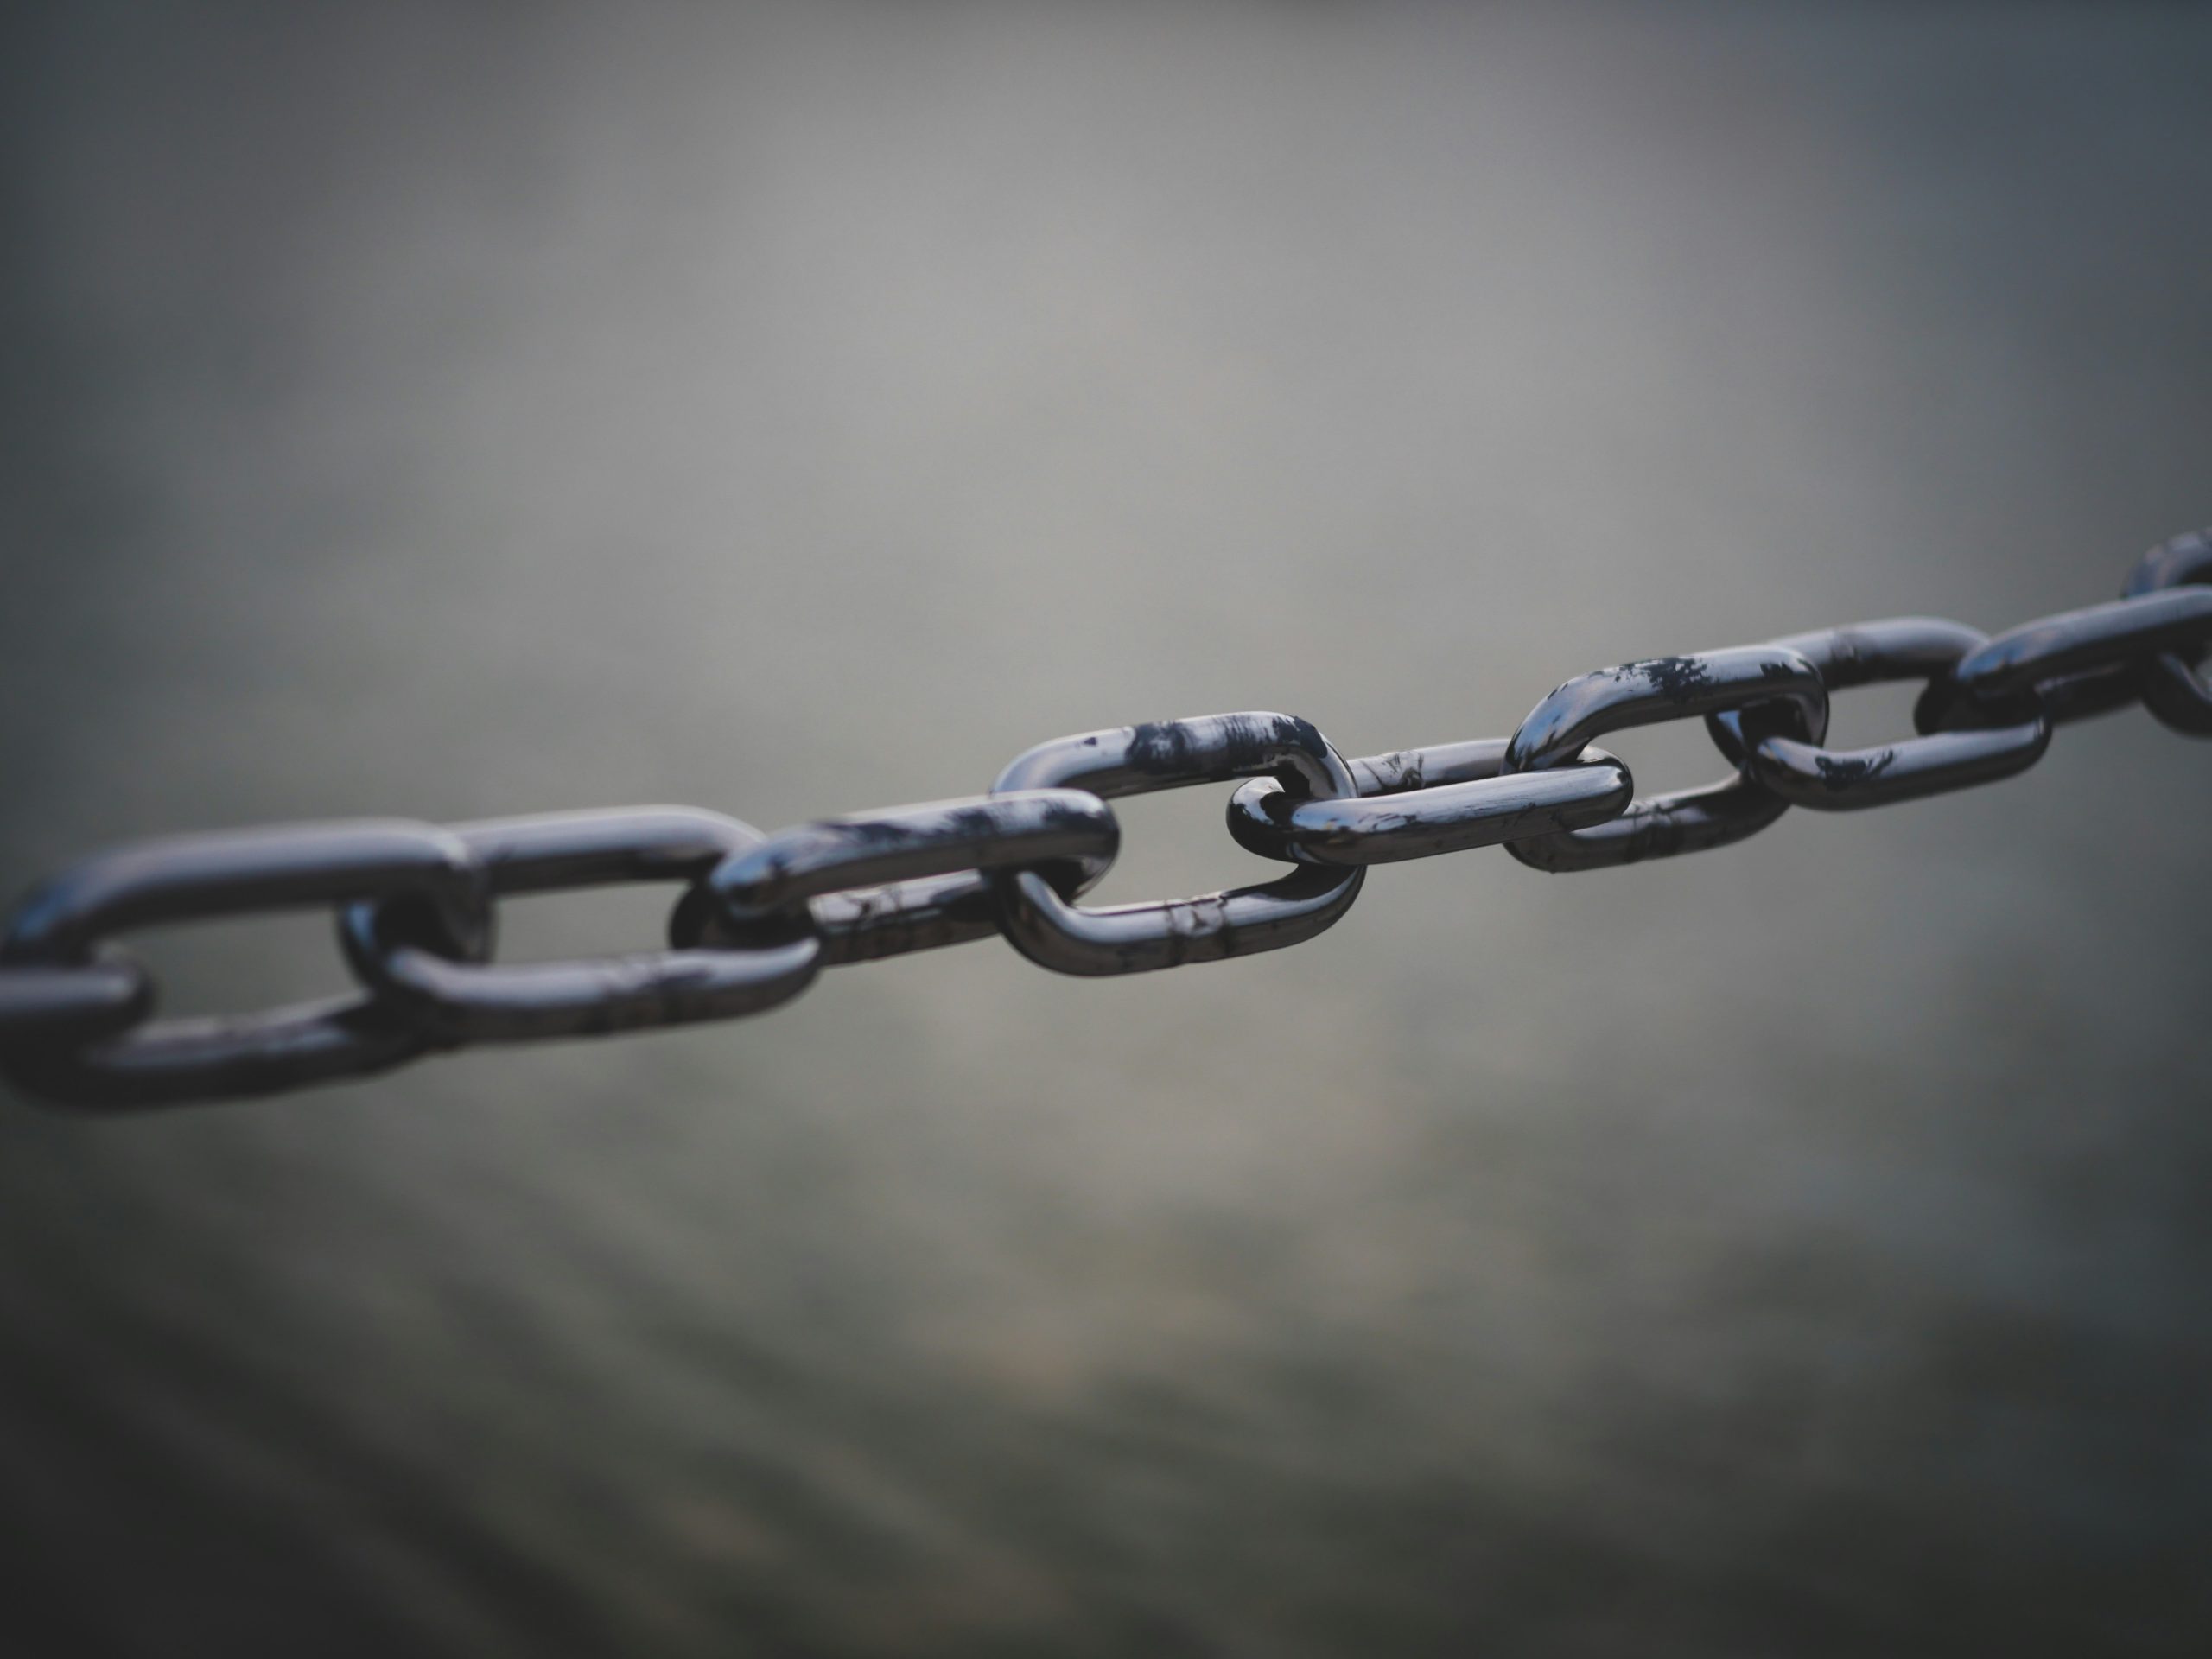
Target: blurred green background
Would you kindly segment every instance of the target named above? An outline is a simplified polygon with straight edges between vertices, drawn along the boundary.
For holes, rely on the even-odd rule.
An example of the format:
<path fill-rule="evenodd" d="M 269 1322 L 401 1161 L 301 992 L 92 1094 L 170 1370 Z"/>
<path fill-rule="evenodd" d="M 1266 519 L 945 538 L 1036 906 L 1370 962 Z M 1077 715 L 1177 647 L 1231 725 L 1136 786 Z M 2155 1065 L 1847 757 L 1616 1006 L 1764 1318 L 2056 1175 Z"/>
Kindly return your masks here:
<path fill-rule="evenodd" d="M 0 883 L 10 894 L 96 844 L 188 828 L 372 812 L 439 819 L 677 799 L 761 824 L 976 791 L 1031 742 L 1103 725 L 1243 708 L 1305 714 L 1350 754 L 1505 732 L 1557 681 L 1611 662 L 1910 612 L 1998 627 L 2111 595 L 2145 546 L 2212 518 L 2212 15 L 2184 7 L 795 6 L 791 8 L 75 5 L 11 10 L 0 48 Z M 2036 772 L 1993 789 L 1855 818 L 1797 813 L 1738 849 L 1623 872 L 1545 878 L 1494 852 L 1377 871 L 1350 918 L 1300 950 L 1118 982 L 1060 980 L 995 943 L 836 974 L 772 1018 L 671 1035 L 471 1054 L 315 1096 L 99 1123 L 0 1100 L 0 1602 L 22 1654 L 1332 1654 L 2202 1653 L 2212 1640 L 2212 1138 L 2203 1041 L 2211 756 L 2136 713 L 2063 732 Z M 145 948 L 194 1011 L 344 982 L 320 918 L 151 936 Z M 1190 893 L 1253 877 L 1208 791 L 1130 803 L 1109 899 Z M 650 890 L 510 906 L 515 954 L 650 945 L 671 893 Z M 1717 772 L 1700 731 L 1619 740 L 1647 788 Z M 1845 741 L 1903 732 L 1910 690 L 1842 701 Z"/>

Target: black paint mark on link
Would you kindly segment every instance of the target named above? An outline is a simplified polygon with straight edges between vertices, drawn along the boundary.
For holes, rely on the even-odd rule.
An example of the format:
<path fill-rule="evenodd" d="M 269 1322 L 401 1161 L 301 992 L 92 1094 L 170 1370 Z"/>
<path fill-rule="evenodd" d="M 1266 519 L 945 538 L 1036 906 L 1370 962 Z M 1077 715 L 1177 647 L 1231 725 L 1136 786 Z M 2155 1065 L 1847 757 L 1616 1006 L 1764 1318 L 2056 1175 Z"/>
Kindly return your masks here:
<path fill-rule="evenodd" d="M 1634 789 L 1628 769 L 1604 750 L 1589 747 L 1571 765 L 1545 772 L 1503 774 L 1505 740 L 1480 741 L 1351 760 L 1358 798 L 1300 799 L 1268 779 L 1256 779 L 1240 787 L 1229 805 L 1228 825 L 1238 844 L 1262 855 L 1294 862 L 1354 866 L 1421 858 L 1603 823 L 1619 815 L 1629 804 Z"/>
<path fill-rule="evenodd" d="M 1827 811 L 1865 810 L 1994 781 L 2025 770 L 2042 756 L 2050 738 L 2050 722 L 2038 709 L 2022 721 L 1982 730 L 1917 736 L 1878 747 L 1835 753 L 1784 732 L 1751 733 L 1742 710 L 1722 711 L 1707 716 L 1707 728 L 1722 753 L 1772 792 L 1797 805 Z M 1916 678 L 1933 682 L 1987 643 L 1983 634 L 1962 625 L 1938 619 L 1908 616 L 1783 639 L 1773 643 L 1810 661 L 1830 692 L 1866 684 Z"/>
<path fill-rule="evenodd" d="M 1604 670 L 1564 683 L 1534 709 L 1507 745 L 1502 768 L 1508 773 L 1541 772 L 1578 761 L 1588 742 L 1611 731 L 1680 718 L 1737 712 L 1763 735 L 1776 731 L 1815 746 L 1826 736 L 1827 695 L 1818 672 L 1801 654 L 1781 646 L 1753 646 L 1650 659 Z M 1635 801 L 1618 816 L 1591 826 L 1504 843 L 1522 863 L 1553 872 L 1612 867 L 1715 848 L 1745 839 L 1778 818 L 1789 803 L 1741 769 L 1736 776 L 1713 785 Z"/>
<path fill-rule="evenodd" d="M 1349 909 L 1363 879 L 1364 871 L 1303 868 L 1274 882 L 1175 901 L 1086 909 L 1073 904 L 1033 871 L 1003 871 L 990 877 L 1001 926 L 1015 948 L 1041 965 L 1074 975 L 1101 976 L 1152 970 L 1279 948 L 1316 936 Z M 1071 787 L 1116 797 L 1254 776 L 1273 777 L 1295 796 L 1351 797 L 1357 791 L 1351 772 L 1311 722 L 1275 713 L 1216 715 L 1116 728 L 1058 740 L 1027 751 L 1003 771 L 994 792 Z"/>
<path fill-rule="evenodd" d="M 1085 890 L 1103 875 L 1119 849 L 1119 825 L 1109 806 L 1088 791 L 1052 788 L 901 807 L 803 825 L 728 857 L 707 878 L 700 899 L 680 908 L 675 928 L 679 940 L 774 941 L 810 933 L 823 940 L 830 962 L 871 960 L 996 932 L 995 911 L 981 871 L 1018 866 L 1035 870 L 1063 894 Z"/>

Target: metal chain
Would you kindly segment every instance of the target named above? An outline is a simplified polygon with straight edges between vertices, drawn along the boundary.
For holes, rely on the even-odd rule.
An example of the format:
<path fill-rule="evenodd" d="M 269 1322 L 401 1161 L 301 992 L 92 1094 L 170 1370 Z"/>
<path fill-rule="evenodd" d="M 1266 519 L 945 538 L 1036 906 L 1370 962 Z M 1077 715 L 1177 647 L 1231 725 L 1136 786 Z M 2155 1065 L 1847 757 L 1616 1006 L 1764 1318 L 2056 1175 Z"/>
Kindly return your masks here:
<path fill-rule="evenodd" d="M 2212 646 L 2212 531 L 2164 543 L 2139 561 L 2117 601 L 2034 620 L 1991 639 L 1956 622 L 1910 617 L 1612 667 L 1567 681 L 1539 702 L 1513 734 L 1346 761 L 1310 721 L 1274 713 L 1228 714 L 1095 732 L 1041 744 L 1011 762 L 987 795 L 823 820 L 767 836 L 734 818 L 682 806 L 595 810 L 439 827 L 399 820 L 308 824 L 156 840 L 98 855 L 37 889 L 16 910 L 0 948 L 0 1073 L 28 1094 L 77 1108 L 122 1109 L 267 1093 L 380 1071 L 435 1051 L 657 1027 L 755 1014 L 796 997 L 823 969 L 1000 935 L 1042 966 L 1085 976 L 1152 970 L 1278 948 L 1317 936 L 1351 907 L 1370 866 L 1494 845 L 1545 871 L 1591 869 L 1720 847 L 1757 833 L 1792 807 L 1855 810 L 1992 782 L 2033 766 L 2060 725 L 2139 702 L 2173 730 L 2212 736 L 2212 689 L 2196 666 Z M 153 978 L 112 937 L 150 925 L 327 906 L 357 993 L 238 1016 L 155 1021 Z M 1190 899 L 1094 908 L 1079 903 L 1119 850 L 1113 798 L 1237 779 L 1227 826 L 1241 846 L 1294 867 L 1276 881 Z M 664 950 L 506 965 L 493 957 L 498 899 L 640 880 L 682 884 Z M 1707 788 L 1637 798 L 1629 769 L 1592 741 L 1625 728 L 1700 715 L 1732 773 Z M 1923 681 L 1911 738 L 1844 753 L 1824 747 L 1832 692 L 1893 679 Z"/>

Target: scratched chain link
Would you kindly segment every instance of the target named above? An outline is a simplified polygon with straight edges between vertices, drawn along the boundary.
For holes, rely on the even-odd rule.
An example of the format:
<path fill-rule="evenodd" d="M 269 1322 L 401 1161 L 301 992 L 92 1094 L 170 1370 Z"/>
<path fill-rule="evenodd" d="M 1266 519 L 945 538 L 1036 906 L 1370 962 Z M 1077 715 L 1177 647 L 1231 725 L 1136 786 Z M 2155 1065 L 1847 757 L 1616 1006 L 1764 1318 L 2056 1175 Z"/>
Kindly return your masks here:
<path fill-rule="evenodd" d="M 2033 766 L 2060 725 L 2139 702 L 2173 730 L 2212 737 L 2212 689 L 2197 668 L 2212 645 L 2212 531 L 2165 542 L 2139 560 L 2117 601 L 2044 618 L 1991 638 L 1955 622 L 1911 616 L 1608 668 L 1567 681 L 1539 702 L 1512 734 L 1346 760 L 1309 721 L 1274 712 L 1218 715 L 1095 732 L 1044 743 L 1015 758 L 985 795 L 823 820 L 770 836 L 715 812 L 677 806 L 588 810 L 440 827 L 398 819 L 313 823 L 152 840 L 97 855 L 33 892 L 15 912 L 0 949 L 0 1071 L 24 1092 L 72 1107 L 115 1109 L 259 1094 L 378 1072 L 436 1051 L 657 1027 L 757 1014 L 797 996 L 823 969 L 999 935 L 1041 966 L 1085 976 L 1151 970 L 1273 950 L 1318 936 L 1351 907 L 1370 866 L 1495 845 L 1544 871 L 1592 869 L 1721 847 L 1758 832 L 1790 809 L 1861 810 L 1996 781 Z M 155 925 L 306 907 L 331 908 L 353 994 L 231 1017 L 154 1020 L 154 980 L 114 936 Z M 1237 843 L 1290 867 L 1278 880 L 1188 899 L 1101 907 L 1081 903 L 1119 849 L 1115 798 L 1240 779 L 1227 817 Z M 635 881 L 678 887 L 665 948 L 546 963 L 500 963 L 493 949 L 499 898 Z M 1594 741 L 1625 728 L 1700 716 L 1730 771 L 1705 788 L 1638 798 L 1629 769 Z M 1899 679 L 1923 683 L 1911 736 L 1870 749 L 1825 747 L 1832 692 Z"/>

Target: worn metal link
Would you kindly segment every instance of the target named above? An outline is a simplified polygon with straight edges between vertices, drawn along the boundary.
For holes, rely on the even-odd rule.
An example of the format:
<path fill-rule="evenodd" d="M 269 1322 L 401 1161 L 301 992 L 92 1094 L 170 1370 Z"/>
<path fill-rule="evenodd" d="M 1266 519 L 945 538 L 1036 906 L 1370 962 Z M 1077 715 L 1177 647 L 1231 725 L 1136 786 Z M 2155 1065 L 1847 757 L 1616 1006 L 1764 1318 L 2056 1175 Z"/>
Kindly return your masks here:
<path fill-rule="evenodd" d="M 1993 639 L 1930 683 L 1916 709 L 1916 724 L 1922 733 L 2012 723 L 2042 710 L 2056 724 L 2111 711 L 2129 701 L 2142 665 L 2169 654 L 2201 650 L 2212 638 L 2212 588 L 2178 588 L 2157 590 L 2024 623 Z"/>
<path fill-rule="evenodd" d="M 1014 865 L 1027 865 L 1071 893 L 1096 884 L 1119 849 L 1119 823 L 1101 798 L 1078 790 L 1044 789 L 884 810 L 802 825 L 726 858 L 709 876 L 697 899 L 680 906 L 671 929 L 677 942 L 785 938 L 802 930 L 836 942 L 832 961 L 873 960 L 960 941 L 963 930 L 917 926 L 917 914 L 944 915 L 972 893 L 988 902 L 989 887 L 978 873 Z M 982 932 L 995 931 L 993 910 L 975 918 Z"/>
<path fill-rule="evenodd" d="M 401 820 L 309 824 L 156 840 L 95 856 L 30 894 L 0 940 L 0 1073 L 32 1096 L 99 1109 L 258 1094 L 364 1075 L 456 1046 L 597 1034 L 752 1014 L 799 995 L 823 969 L 1000 934 L 1031 960 L 1071 975 L 1123 974 L 1254 953 L 1313 938 L 1351 908 L 1370 866 L 1502 844 L 1519 861 L 1548 870 L 1592 869 L 1721 846 L 1763 830 L 1792 806 L 1861 810 L 1992 782 L 2035 765 L 2059 726 L 2139 701 L 2175 731 L 2212 736 L 2212 688 L 2197 666 L 2212 647 L 2212 535 L 2197 531 L 2163 543 L 2139 560 L 2117 601 L 2039 620 L 1990 639 L 1959 623 L 1912 616 L 1800 634 L 1767 644 L 1631 663 L 1566 681 L 1511 734 L 1345 760 L 1310 721 L 1274 713 L 1214 715 L 1095 732 L 1037 746 L 1006 767 L 989 794 L 823 820 L 768 836 L 719 813 L 675 806 L 562 813 L 439 828 Z M 304 907 L 328 907 L 358 993 L 243 1015 L 156 1020 L 153 977 L 113 937 L 143 928 Z M 1076 902 L 1111 866 L 1120 842 L 1110 797 L 1234 781 L 1227 825 L 1240 846 L 1296 867 L 1279 880 L 1192 899 L 1094 908 Z M 493 960 L 495 900 L 633 881 L 680 885 L 664 949 L 535 963 Z M 1625 728 L 1700 716 L 1735 774 L 1705 788 L 1635 799 L 1629 769 L 1592 741 Z M 1825 748 L 1832 692 L 1901 678 L 1924 680 L 1911 737 L 1867 749 Z"/>
<path fill-rule="evenodd" d="M 1595 824 L 1618 817 L 1629 804 L 1634 788 L 1629 770 L 1604 749 L 1586 747 L 1573 763 L 1546 772 L 1505 773 L 1506 739 L 1486 739 L 1353 760 L 1349 762 L 1357 796 L 1301 799 L 1270 779 L 1256 779 L 1242 786 L 1231 798 L 1228 823 L 1232 836 L 1249 851 L 1286 861 L 1360 866 L 1422 858 Z"/>
<path fill-rule="evenodd" d="M 1877 747 L 1839 753 L 1777 731 L 1753 739 L 1745 731 L 1743 713 L 1733 710 L 1707 715 L 1708 728 L 1723 753 L 1768 790 L 1793 804 L 1820 810 L 1853 810 L 1888 804 L 1999 779 L 2032 766 L 2050 743 L 2050 721 L 2039 707 L 2020 723 L 1971 731 L 1921 735 Z M 1986 644 L 1986 635 L 1959 624 L 1930 618 L 1901 618 L 1790 637 L 1774 643 L 1809 660 L 1830 692 L 1871 683 L 1917 678 L 1931 681 Z"/>
<path fill-rule="evenodd" d="M 1176 901 L 1084 909 L 1064 899 L 1040 874 L 1017 868 L 992 876 L 1001 928 L 1017 949 L 1039 964 L 1071 974 L 1096 976 L 1145 971 L 1275 949 L 1313 937 L 1339 918 L 1357 895 L 1365 871 L 1302 868 L 1274 882 Z M 1355 792 L 1350 769 L 1314 726 L 1301 719 L 1270 712 L 1199 717 L 1095 732 L 1039 745 L 1020 756 L 999 776 L 994 792 L 1077 786 L 1104 797 L 1124 796 L 1255 776 L 1271 776 L 1300 795 L 1346 797 Z"/>
<path fill-rule="evenodd" d="M 458 836 L 429 825 L 400 821 L 361 821 L 175 837 L 129 847 L 92 858 L 35 892 L 17 911 L 0 952 L 0 963 L 55 969 L 87 965 L 107 935 L 147 926 L 365 899 L 407 899 L 423 926 L 456 957 L 480 956 L 489 945 L 488 888 L 481 865 Z M 271 1091 L 385 1070 L 432 1046 L 432 1036 L 385 1000 L 367 994 L 302 1003 L 263 1013 L 132 1026 L 89 1042 L 67 1028 L 26 1037 L 10 1031 L 0 1048 L 0 1070 L 29 1092 L 81 1105 L 137 1105 Z"/>
<path fill-rule="evenodd" d="M 1738 710 L 1760 737 L 1775 729 L 1813 746 L 1825 738 L 1828 712 L 1826 690 L 1812 664 L 1793 651 L 1774 646 L 1749 646 L 1639 661 L 1580 676 L 1562 684 L 1534 709 L 1508 744 L 1503 764 L 1509 772 L 1539 771 L 1574 762 L 1592 739 L 1626 728 Z M 1618 817 L 1594 826 L 1507 843 L 1511 855 L 1533 867 L 1555 872 L 1611 867 L 1717 848 L 1744 839 L 1772 823 L 1789 804 L 1740 769 L 1737 775 L 1712 785 L 1632 801 Z"/>
<path fill-rule="evenodd" d="M 819 944 L 804 938 L 752 949 L 676 949 L 544 963 L 493 964 L 485 951 L 459 952 L 404 897 L 351 905 L 341 914 L 340 936 L 347 961 L 365 985 L 439 1042 L 505 1042 L 599 1034 L 741 1016 L 772 1007 L 804 990 L 821 965 Z M 760 832 L 735 820 L 693 808 L 658 807 L 557 813 L 460 825 L 451 832 L 481 868 L 492 896 L 543 893 L 631 882 L 697 881 L 723 861 L 761 842 Z"/>

